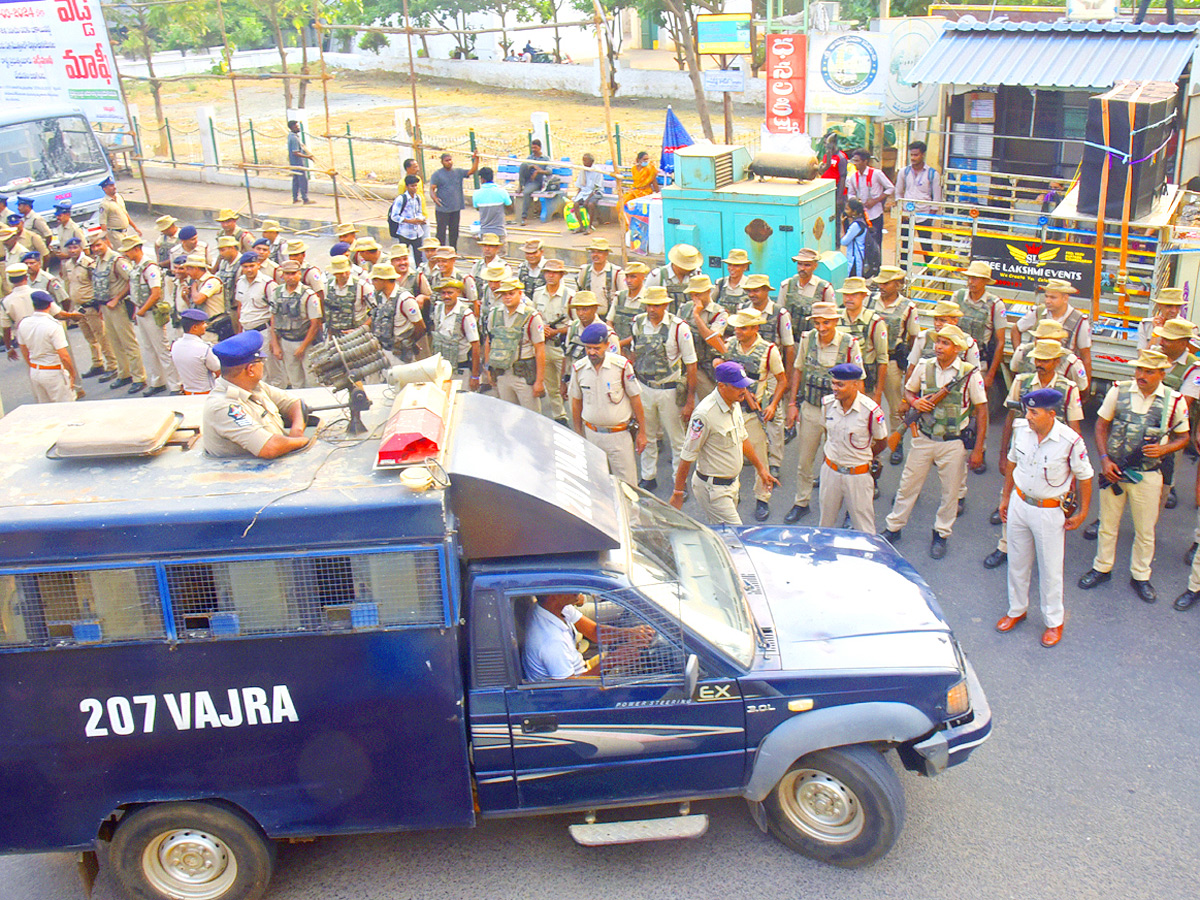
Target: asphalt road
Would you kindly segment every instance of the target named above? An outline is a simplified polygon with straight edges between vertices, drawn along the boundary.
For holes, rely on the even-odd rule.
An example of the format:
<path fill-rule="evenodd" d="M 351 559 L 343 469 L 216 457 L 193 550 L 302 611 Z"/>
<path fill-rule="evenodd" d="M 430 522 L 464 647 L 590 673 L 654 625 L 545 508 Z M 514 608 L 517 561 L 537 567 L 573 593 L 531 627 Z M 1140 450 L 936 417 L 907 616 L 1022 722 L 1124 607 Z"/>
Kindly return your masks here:
<path fill-rule="evenodd" d="M 1038 644 L 1042 626 L 1036 613 L 1009 635 L 996 634 L 993 623 L 1006 611 L 1005 569 L 986 571 L 980 561 L 994 548 L 999 529 L 986 523 L 1001 484 L 995 466 L 1000 422 L 994 420 L 989 438 L 989 473 L 970 477 L 970 497 L 942 562 L 928 556 L 929 535 L 938 493 L 932 475 L 899 547 L 932 586 L 986 690 L 995 716 L 994 735 L 967 763 L 932 780 L 902 772 L 908 807 L 907 825 L 890 855 L 870 869 L 843 871 L 795 855 L 755 828 L 741 801 L 707 802 L 693 808 L 711 814 L 710 833 L 695 841 L 587 850 L 572 843 L 565 826 L 579 819 L 567 816 L 485 823 L 473 831 L 333 838 L 282 847 L 270 895 L 277 900 L 309 900 L 555 896 L 556 900 L 668 898 L 967 898 L 1181 900 L 1194 897 L 1200 862 L 1200 788 L 1197 655 L 1200 638 L 1200 609 L 1180 614 L 1169 605 L 1187 581 L 1184 560 L 1196 514 L 1192 499 L 1196 463 L 1181 459 L 1177 475 L 1181 503 L 1161 516 L 1153 581 L 1162 596 L 1155 606 L 1138 601 L 1126 584 L 1130 539 L 1127 519 L 1113 581 L 1085 594 L 1073 582 L 1090 564 L 1095 545 L 1072 533 L 1067 541 L 1067 620 L 1062 644 L 1050 651 Z M 0 897 L 58 900 L 81 896 L 71 855 L 0 857 Z M 0 364 L 0 386 L 7 408 L 30 399 L 25 375 L 16 363 Z M 795 465 L 794 444 L 789 447 L 771 521 L 779 523 L 791 502 Z M 886 464 L 876 516 L 886 516 L 901 469 Z M 122 896 L 103 864 L 94 897 L 110 900 Z M 745 470 L 742 490 L 744 519 L 752 521 L 751 471 Z M 659 494 L 668 491 L 664 465 Z M 37 814 L 7 808 L 6 816 Z"/>

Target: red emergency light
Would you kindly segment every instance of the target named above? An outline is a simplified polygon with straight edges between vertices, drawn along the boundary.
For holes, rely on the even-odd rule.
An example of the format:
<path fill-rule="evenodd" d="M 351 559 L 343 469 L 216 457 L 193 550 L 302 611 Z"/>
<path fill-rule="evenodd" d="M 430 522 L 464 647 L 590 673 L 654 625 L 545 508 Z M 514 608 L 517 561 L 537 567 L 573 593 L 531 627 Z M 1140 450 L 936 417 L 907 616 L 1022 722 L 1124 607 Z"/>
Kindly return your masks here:
<path fill-rule="evenodd" d="M 396 467 L 425 460 L 438 455 L 444 442 L 448 395 L 443 383 L 421 383 L 406 386 L 397 397 L 381 438 L 376 463 L 377 467 Z"/>

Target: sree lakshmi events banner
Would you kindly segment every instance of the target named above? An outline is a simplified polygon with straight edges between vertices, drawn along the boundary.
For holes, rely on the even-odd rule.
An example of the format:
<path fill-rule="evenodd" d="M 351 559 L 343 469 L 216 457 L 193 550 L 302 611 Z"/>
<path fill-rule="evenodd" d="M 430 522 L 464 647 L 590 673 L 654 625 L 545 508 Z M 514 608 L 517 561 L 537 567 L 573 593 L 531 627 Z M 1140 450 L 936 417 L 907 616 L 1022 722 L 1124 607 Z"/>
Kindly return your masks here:
<path fill-rule="evenodd" d="M 0 0 L 0 102 L 8 112 L 37 111 L 51 105 L 67 105 L 81 109 L 92 122 L 126 123 L 106 27 L 98 0 Z"/>
<path fill-rule="evenodd" d="M 772 134 L 800 134 L 806 132 L 805 109 L 806 43 L 804 35 L 795 34 L 767 34 L 766 39 L 766 128 Z"/>

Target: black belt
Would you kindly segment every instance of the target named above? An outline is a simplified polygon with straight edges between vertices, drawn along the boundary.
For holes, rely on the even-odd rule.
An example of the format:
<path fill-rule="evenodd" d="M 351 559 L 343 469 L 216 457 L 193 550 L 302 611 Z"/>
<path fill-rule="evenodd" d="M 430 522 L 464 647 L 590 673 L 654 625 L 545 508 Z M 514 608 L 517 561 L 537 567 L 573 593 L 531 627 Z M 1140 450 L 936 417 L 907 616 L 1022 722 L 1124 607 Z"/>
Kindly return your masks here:
<path fill-rule="evenodd" d="M 719 477 L 706 475 L 697 471 L 696 476 L 703 481 L 719 486 L 728 486 L 733 484 L 737 478 L 733 477 Z"/>
<path fill-rule="evenodd" d="M 644 382 L 646 386 L 655 389 L 663 390 L 677 387 L 679 383 L 678 379 L 673 379 L 669 381 L 658 383 L 648 381 Z"/>
<path fill-rule="evenodd" d="M 259 331 L 260 332 L 268 330 L 268 324 L 264 323 L 264 324 L 257 326 L 251 327 L 249 330 Z"/>

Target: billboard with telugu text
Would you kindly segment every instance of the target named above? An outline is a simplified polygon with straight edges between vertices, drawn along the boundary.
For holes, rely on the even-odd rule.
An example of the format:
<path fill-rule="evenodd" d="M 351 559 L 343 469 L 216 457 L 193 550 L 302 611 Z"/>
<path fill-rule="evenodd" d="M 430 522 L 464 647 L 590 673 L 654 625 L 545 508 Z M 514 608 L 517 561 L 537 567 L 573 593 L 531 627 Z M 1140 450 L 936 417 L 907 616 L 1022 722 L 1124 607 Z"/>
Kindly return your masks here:
<path fill-rule="evenodd" d="M 110 43 L 99 0 L 0 0 L 0 102 L 10 112 L 64 104 L 81 109 L 93 123 L 127 124 Z"/>

